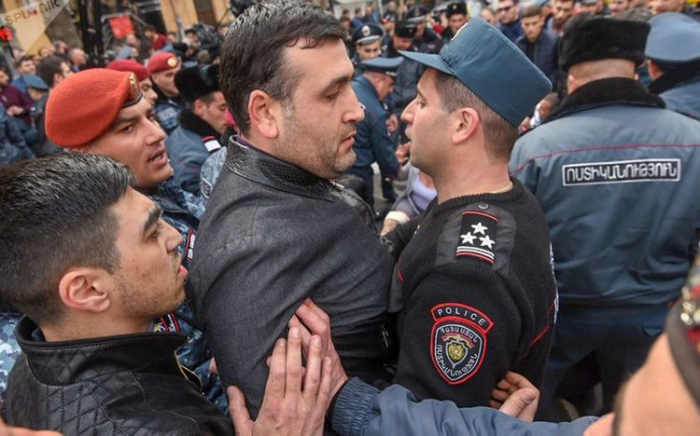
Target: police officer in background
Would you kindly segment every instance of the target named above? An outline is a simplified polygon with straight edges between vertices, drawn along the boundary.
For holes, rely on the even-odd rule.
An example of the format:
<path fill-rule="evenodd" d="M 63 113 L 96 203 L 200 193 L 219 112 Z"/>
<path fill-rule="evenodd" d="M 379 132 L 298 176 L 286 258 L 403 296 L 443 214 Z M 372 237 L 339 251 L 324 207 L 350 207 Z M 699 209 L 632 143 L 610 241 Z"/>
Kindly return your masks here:
<path fill-rule="evenodd" d="M 644 48 L 649 28 L 648 23 L 578 16 L 561 39 L 559 65 L 566 74 L 569 95 L 544 123 L 519 138 L 510 163 L 511 173 L 533 192 L 546 216 L 552 240 L 555 272 L 561 300 L 559 316 L 544 385 L 540 410 L 542 419 L 554 418 L 549 412 L 551 401 L 567 370 L 585 359 L 593 359 L 602 379 L 604 413 L 610 411 L 621 382 L 641 365 L 652 343 L 661 332 L 670 302 L 677 298 L 697 246 L 696 237 L 700 213 L 696 192 L 700 182 L 700 122 L 666 109 L 662 100 L 649 92 L 635 80 L 636 67 L 644 61 Z"/>
<path fill-rule="evenodd" d="M 700 45 L 689 42 L 694 41 L 700 41 L 700 23 L 687 15 L 673 12 L 668 12 L 655 17 L 649 22 L 651 29 L 647 42 L 645 53 L 650 75 L 653 81 L 649 86 L 649 90 L 663 99 L 667 108 L 690 116 L 696 119 L 700 119 Z"/>
<path fill-rule="evenodd" d="M 355 46 L 355 54 L 352 59 L 353 65 L 355 68 L 355 75 L 358 76 L 362 75 L 362 61 L 372 59 L 380 56 L 382 52 L 381 42 L 384 35 L 384 31 L 380 25 L 371 23 L 367 23 L 357 28 L 353 34 L 352 39 Z"/>
<path fill-rule="evenodd" d="M 219 88 L 219 65 L 206 65 L 186 68 L 180 71 L 175 77 L 175 82 L 187 106 L 180 115 L 180 124 L 167 138 L 166 145 L 174 173 L 174 182 L 184 190 L 199 196 L 200 192 L 200 171 L 206 159 L 223 145 L 220 141 L 226 126 L 225 112 L 226 108 L 226 102 Z"/>
<path fill-rule="evenodd" d="M 134 187 L 155 202 L 163 211 L 163 219 L 181 233 L 183 241 L 178 250 L 182 255 L 182 264 L 186 269 L 190 267 L 199 220 L 204 212 L 200 202 L 192 195 L 184 191 L 172 182 L 173 170 L 168 160 L 164 132 L 155 120 L 151 104 L 140 94 L 136 76 L 132 73 L 96 68 L 74 74 L 62 82 L 51 92 L 46 109 L 46 126 L 48 138 L 71 152 L 81 152 L 104 155 L 128 166 L 134 173 L 137 181 Z M 194 326 L 190 305 L 186 302 L 177 311 L 155 320 L 152 327 L 154 331 L 179 331 L 190 335 L 190 340 L 178 350 L 178 359 L 183 365 L 196 373 L 202 384 L 202 392 L 222 410 L 226 411 L 226 400 L 217 376 L 210 373 L 209 364 L 211 357 L 207 341 L 200 330 Z M 106 93 L 105 98 L 94 99 L 95 89 Z M 65 107 L 73 107 L 73 111 L 66 111 Z"/>
<path fill-rule="evenodd" d="M 443 45 L 443 43 L 440 37 L 437 33 L 427 26 L 427 21 L 428 11 L 424 6 L 418 5 L 412 8 L 408 11 L 407 18 L 408 21 L 416 25 L 417 30 L 414 39 L 414 43 L 418 51 L 424 53 L 430 53 L 435 54 L 439 52 Z"/>
<path fill-rule="evenodd" d="M 363 61 L 362 66 L 364 70 L 362 75 L 354 78 L 351 85 L 365 113 L 364 120 L 356 124 L 357 132 L 353 149 L 357 157 L 354 165 L 346 171 L 361 178 L 363 182 L 363 191 L 358 193 L 370 206 L 374 206 L 374 171 L 371 165 L 376 162 L 379 166 L 383 179 L 393 179 L 399 175 L 400 168 L 388 130 L 390 112 L 384 101 L 392 91 L 397 74 L 398 69 L 404 60 L 401 56 L 396 58 L 379 58 Z"/>
<path fill-rule="evenodd" d="M 399 118 L 405 107 L 416 97 L 416 86 L 424 70 L 423 66 L 419 63 L 410 59 L 406 59 L 399 68 L 392 93 L 391 93 L 387 103 L 394 114 Z M 384 56 L 388 58 L 393 58 L 401 56 L 398 50 L 407 51 L 418 51 L 414 43 L 414 38 L 417 31 L 417 26 L 407 21 L 401 21 L 396 24 L 395 32 Z M 403 133 L 405 129 L 405 123 L 401 123 L 400 127 L 396 132 L 392 134 L 392 140 L 395 146 L 409 142 Z"/>
<path fill-rule="evenodd" d="M 162 51 L 154 54 L 149 60 L 147 66 L 149 70 L 153 84 L 153 88 L 156 92 L 158 96 L 154 110 L 162 129 L 169 135 L 178 125 L 180 113 L 183 107 L 179 92 L 174 80 L 177 73 L 182 68 L 182 64 L 176 55 L 169 52 Z"/>
<path fill-rule="evenodd" d="M 446 17 L 448 21 L 448 27 L 442 31 L 441 36 L 445 44 L 449 43 L 461 27 L 468 22 L 469 16 L 466 3 L 462 2 L 454 2 L 449 4 L 446 10 Z"/>

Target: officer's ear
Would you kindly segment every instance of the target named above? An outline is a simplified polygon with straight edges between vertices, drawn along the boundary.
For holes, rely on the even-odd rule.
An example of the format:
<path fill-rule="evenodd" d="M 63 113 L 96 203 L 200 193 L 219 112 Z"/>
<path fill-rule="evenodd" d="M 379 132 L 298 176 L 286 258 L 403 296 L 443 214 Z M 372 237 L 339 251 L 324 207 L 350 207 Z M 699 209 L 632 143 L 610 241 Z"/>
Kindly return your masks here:
<path fill-rule="evenodd" d="M 455 144 L 462 144 L 473 138 L 481 122 L 479 113 L 474 109 L 470 107 L 463 107 L 454 111 L 450 117 L 450 121 L 449 123 L 452 134 L 452 142 Z"/>
<path fill-rule="evenodd" d="M 279 136 L 282 123 L 284 116 L 282 104 L 277 100 L 272 98 L 265 92 L 261 90 L 254 90 L 250 96 L 248 104 L 248 110 L 250 117 L 250 127 L 266 138 L 271 139 L 275 139 Z"/>
<path fill-rule="evenodd" d="M 64 305 L 68 308 L 75 311 L 98 313 L 104 312 L 110 307 L 116 285 L 114 277 L 105 270 L 101 268 L 89 267 L 76 267 L 68 270 L 63 276 L 59 282 L 59 295 Z"/>

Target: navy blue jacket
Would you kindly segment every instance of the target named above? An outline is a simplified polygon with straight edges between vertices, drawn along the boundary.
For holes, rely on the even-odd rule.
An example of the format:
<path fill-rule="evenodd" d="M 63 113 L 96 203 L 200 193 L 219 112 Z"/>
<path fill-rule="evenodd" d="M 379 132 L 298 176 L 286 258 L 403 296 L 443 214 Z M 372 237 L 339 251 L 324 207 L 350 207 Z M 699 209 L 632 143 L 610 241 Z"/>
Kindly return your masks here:
<path fill-rule="evenodd" d="M 697 188 L 700 184 L 700 123 L 690 118 L 665 109 L 661 100 L 647 92 L 643 86 L 630 79 L 605 79 L 588 83 L 571 94 L 545 123 L 522 136 L 516 143 L 510 162 L 511 173 L 533 192 L 545 214 L 552 238 L 555 272 L 562 305 L 622 307 L 632 305 L 663 305 L 678 296 L 691 262 L 700 220 L 700 204 L 697 200 Z"/>
<path fill-rule="evenodd" d="M 535 65 L 554 83 L 556 74 L 558 67 L 558 52 L 557 45 L 558 37 L 552 33 L 543 29 L 535 43 L 531 43 L 524 34 L 515 43 Z"/>
<path fill-rule="evenodd" d="M 389 119 L 389 112 L 385 106 L 379 99 L 378 93 L 370 81 L 365 76 L 359 76 L 352 81 L 351 85 L 364 109 L 365 119 L 356 125 L 357 132 L 353 148 L 357 156 L 356 162 L 348 172 L 362 177 L 367 176 L 372 177 L 373 173 L 370 165 L 376 161 L 379 166 L 382 174 L 386 177 L 395 177 L 400 169 L 387 128 L 387 123 Z"/>
<path fill-rule="evenodd" d="M 695 80 L 679 85 L 660 94 L 665 103 L 667 108 L 690 116 L 696 119 L 700 120 L 700 78 L 696 78 Z"/>

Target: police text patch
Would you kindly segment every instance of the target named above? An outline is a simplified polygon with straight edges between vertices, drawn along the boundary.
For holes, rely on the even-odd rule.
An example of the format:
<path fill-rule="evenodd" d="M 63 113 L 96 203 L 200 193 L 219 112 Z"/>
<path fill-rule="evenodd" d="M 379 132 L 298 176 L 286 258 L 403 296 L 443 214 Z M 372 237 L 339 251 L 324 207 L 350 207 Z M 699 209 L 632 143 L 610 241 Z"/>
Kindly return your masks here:
<path fill-rule="evenodd" d="M 679 181 L 681 176 L 681 159 L 641 159 L 635 160 L 589 163 L 562 165 L 563 186 L 568 186 L 640 182 L 650 182 L 659 181 L 672 182 Z"/>
<path fill-rule="evenodd" d="M 431 353 L 432 361 L 438 373 L 448 384 L 453 385 L 461 384 L 475 375 L 482 365 L 487 349 L 487 334 L 493 326 L 492 321 L 485 314 L 471 307 L 458 303 L 444 303 L 431 308 L 431 314 L 435 321 L 431 334 Z"/>
<path fill-rule="evenodd" d="M 493 264 L 494 260 L 494 252 L 496 229 L 498 218 L 488 213 L 477 211 L 465 211 L 462 218 L 461 229 L 459 236 L 459 241 L 455 255 L 457 257 L 463 257 L 468 256 L 477 258 Z"/>

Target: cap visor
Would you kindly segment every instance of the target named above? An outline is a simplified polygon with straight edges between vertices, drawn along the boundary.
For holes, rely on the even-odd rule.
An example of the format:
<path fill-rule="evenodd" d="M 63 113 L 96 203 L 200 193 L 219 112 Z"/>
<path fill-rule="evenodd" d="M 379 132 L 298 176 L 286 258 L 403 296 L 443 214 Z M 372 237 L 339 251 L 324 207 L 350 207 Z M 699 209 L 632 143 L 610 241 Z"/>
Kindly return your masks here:
<path fill-rule="evenodd" d="M 416 61 L 427 66 L 435 69 L 449 75 L 455 76 L 455 75 L 439 55 L 413 52 L 405 51 L 399 51 L 400 54 L 405 57 Z"/>

